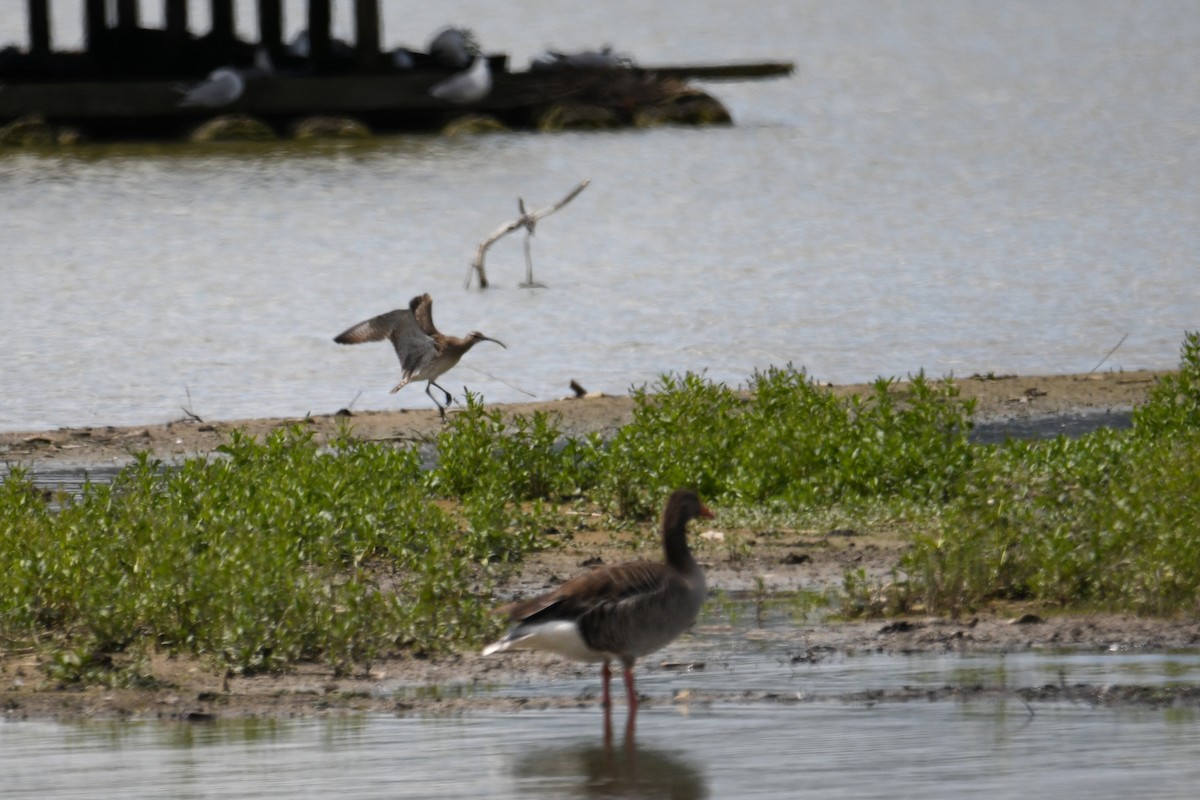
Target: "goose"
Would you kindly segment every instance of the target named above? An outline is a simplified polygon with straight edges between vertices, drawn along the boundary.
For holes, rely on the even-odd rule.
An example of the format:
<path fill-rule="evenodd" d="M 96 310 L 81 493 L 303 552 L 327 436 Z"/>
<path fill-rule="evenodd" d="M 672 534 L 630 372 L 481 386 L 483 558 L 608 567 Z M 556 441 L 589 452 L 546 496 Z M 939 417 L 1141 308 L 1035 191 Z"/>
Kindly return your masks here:
<path fill-rule="evenodd" d="M 694 559 L 687 544 L 686 529 L 689 520 L 714 516 L 693 491 L 678 489 L 669 497 L 662 518 L 663 562 L 636 561 L 599 567 L 575 576 L 548 593 L 499 607 L 495 613 L 507 615 L 514 624 L 505 636 L 483 648 L 484 656 L 509 650 L 543 650 L 581 662 L 602 662 L 603 707 L 610 708 L 611 661 L 621 661 L 630 714 L 636 713 L 637 701 L 632 670 L 637 659 L 667 645 L 692 625 L 705 599 L 706 587 L 703 571 Z"/>

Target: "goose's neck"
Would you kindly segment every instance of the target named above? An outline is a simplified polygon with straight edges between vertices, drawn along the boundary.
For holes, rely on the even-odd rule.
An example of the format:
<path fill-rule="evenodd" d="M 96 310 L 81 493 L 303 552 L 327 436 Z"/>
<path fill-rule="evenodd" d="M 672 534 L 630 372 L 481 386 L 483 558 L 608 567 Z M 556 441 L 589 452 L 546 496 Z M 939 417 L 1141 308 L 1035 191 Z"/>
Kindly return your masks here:
<path fill-rule="evenodd" d="M 695 562 L 687 542 L 686 526 L 688 520 L 684 517 L 677 517 L 664 520 L 663 529 L 663 543 L 666 563 L 681 571 L 689 571 L 695 568 Z"/>

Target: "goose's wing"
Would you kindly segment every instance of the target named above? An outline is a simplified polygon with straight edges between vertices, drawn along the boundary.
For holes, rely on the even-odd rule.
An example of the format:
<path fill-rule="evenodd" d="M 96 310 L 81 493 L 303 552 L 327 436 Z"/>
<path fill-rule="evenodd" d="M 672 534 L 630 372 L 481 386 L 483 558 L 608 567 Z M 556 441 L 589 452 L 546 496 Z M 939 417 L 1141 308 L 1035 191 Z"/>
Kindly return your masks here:
<path fill-rule="evenodd" d="M 558 619 L 577 620 L 596 608 L 649 597 L 665 591 L 677 579 L 670 567 L 660 562 L 636 561 L 612 566 L 600 567 L 573 577 L 555 589 L 540 596 L 510 604 L 497 609 L 497 613 L 506 614 L 514 621 L 525 622 Z"/>

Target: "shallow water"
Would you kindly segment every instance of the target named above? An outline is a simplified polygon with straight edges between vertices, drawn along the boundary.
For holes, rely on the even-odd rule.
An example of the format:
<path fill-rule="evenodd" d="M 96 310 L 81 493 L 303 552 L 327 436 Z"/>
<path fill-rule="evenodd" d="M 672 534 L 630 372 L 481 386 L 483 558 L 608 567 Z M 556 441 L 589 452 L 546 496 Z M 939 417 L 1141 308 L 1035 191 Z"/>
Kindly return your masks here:
<path fill-rule="evenodd" d="M 847 3 L 741 3 L 510 4 L 503 15 L 482 1 L 388 7 L 385 40 L 417 44 L 448 20 L 471 24 L 489 50 L 508 52 L 518 66 L 547 45 L 570 49 L 610 42 L 646 63 L 788 59 L 798 64 L 792 79 L 712 86 L 738 122 L 732 128 L 551 135 L 513 134 L 453 140 L 430 136 L 393 136 L 363 145 L 216 147 L 93 147 L 70 153 L 5 153 L 0 158 L 0 430 L 159 422 L 181 417 L 184 406 L 208 420 L 328 412 L 342 408 L 430 407 L 419 387 L 388 396 L 399 369 L 387 346 L 338 347 L 331 336 L 359 320 L 431 291 L 440 328 L 456 334 L 477 328 L 508 343 L 508 351 L 483 343 L 445 381 L 459 395 L 464 384 L 493 402 L 562 396 L 573 378 L 591 390 L 621 393 L 669 371 L 704 370 L 714 379 L 744 384 L 755 369 L 792 362 L 824 381 L 861 381 L 881 375 L 1088 371 L 1127 333 L 1105 368 L 1173 368 L 1183 331 L 1196 325 L 1200 239 L 1200 114 L 1193 77 L 1200 72 L 1200 18 L 1188 2 Z M 518 194 L 534 207 L 550 204 L 586 176 L 593 183 L 575 202 L 541 224 L 533 244 L 535 274 L 549 289 L 518 290 L 525 268 L 519 238 L 503 241 L 488 258 L 494 291 L 463 291 L 462 282 L 477 242 L 513 215 Z M 23 38 L 19 14 L 0 19 L 0 42 Z M 56 32 L 69 39 L 74 22 L 56 19 Z"/>
<path fill-rule="evenodd" d="M 1040 708 L 1032 718 L 1019 702 L 767 706 L 719 705 L 707 708 L 642 710 L 632 745 L 618 731 L 612 748 L 605 747 L 598 709 L 424 718 L 360 717 L 317 720 L 221 722 L 216 724 L 158 723 L 0 723 L 0 768 L 4 772 L 1 797 L 321 797 L 335 791 L 339 797 L 567 797 L 958 798 L 970 793 L 995 799 L 1053 795 L 1060 798 L 1189 797 L 1200 779 L 1200 727 L 1194 713 L 1067 706 Z"/>
<path fill-rule="evenodd" d="M 536 676 L 513 685 L 415 686 L 381 680 L 373 691 L 397 699 L 434 692 L 448 697 L 577 698 L 577 709 L 426 716 L 350 715 L 324 719 L 211 722 L 0 722 L 0 797 L 319 797 L 333 791 L 341 797 L 692 797 L 957 798 L 969 792 L 991 798 L 1056 795 L 1065 800 L 1128 797 L 1183 798 L 1200 778 L 1200 713 L 1195 708 L 1095 707 L 1081 703 L 1022 701 L 1013 690 L 1044 686 L 1200 686 L 1200 652 L 1037 651 L 1003 654 L 854 654 L 809 649 L 802 624 L 783 612 L 770 612 L 759 628 L 746 607 L 712 606 L 694 631 L 638 666 L 638 693 L 653 699 L 640 711 L 632 738 L 624 730 L 627 714 L 618 689 L 612 743 L 606 745 L 596 667 L 582 666 L 575 676 Z M 948 686 L 984 689 L 965 700 L 882 702 L 875 699 L 888 690 L 937 690 Z"/>

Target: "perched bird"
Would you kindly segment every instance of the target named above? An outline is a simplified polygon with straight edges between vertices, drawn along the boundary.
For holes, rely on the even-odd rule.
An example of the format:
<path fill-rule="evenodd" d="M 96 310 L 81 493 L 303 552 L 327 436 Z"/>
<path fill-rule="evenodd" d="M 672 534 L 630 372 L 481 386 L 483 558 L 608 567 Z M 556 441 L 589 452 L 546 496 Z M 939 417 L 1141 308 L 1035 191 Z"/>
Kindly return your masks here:
<path fill-rule="evenodd" d="M 445 418 L 445 408 L 429 390 L 436 385 L 445 395 L 447 406 L 451 401 L 451 394 L 434 381 L 456 365 L 464 354 L 480 341 L 492 341 L 506 348 L 502 342 L 474 330 L 463 338 L 444 335 L 437 330 L 432 319 L 432 299 L 428 293 L 412 298 L 407 309 L 397 309 L 356 324 L 337 336 L 334 341 L 340 344 L 353 344 L 390 339 L 402 366 L 402 380 L 390 392 L 395 393 L 414 380 L 427 380 L 426 393 L 438 407 L 441 418 Z"/>
<path fill-rule="evenodd" d="M 481 54 L 476 56 L 474 62 L 468 70 L 458 73 L 431 87 L 429 93 L 434 97 L 458 104 L 469 104 L 478 102 L 490 93 L 492 86 L 492 78 L 487 58 Z"/>
<path fill-rule="evenodd" d="M 470 30 L 465 28 L 447 27 L 438 32 L 430 42 L 429 54 L 435 63 L 441 66 L 456 69 L 463 69 L 469 65 L 473 54 L 477 53 L 479 46 L 474 35 Z"/>
<path fill-rule="evenodd" d="M 610 708 L 610 661 L 621 661 L 630 712 L 635 714 L 637 705 L 632 669 L 637 658 L 664 647 L 692 625 L 706 597 L 705 575 L 692 556 L 686 540 L 686 524 L 696 517 L 713 518 L 713 514 L 693 491 L 677 490 L 670 496 L 661 521 L 665 562 L 637 561 L 595 568 L 572 578 L 544 595 L 502 606 L 496 613 L 508 615 L 514 624 L 504 637 L 483 649 L 483 655 L 510 650 L 546 650 L 577 661 L 602 662 L 603 707 Z"/>
<path fill-rule="evenodd" d="M 252 67 L 240 68 L 227 66 L 218 68 L 212 71 L 204 82 L 188 87 L 175 87 L 179 91 L 184 92 L 184 97 L 176 104 L 181 107 L 218 107 L 228 105 L 237 100 L 244 92 L 247 80 L 271 76 L 276 72 L 267 49 L 260 47 L 256 48 Z"/>
<path fill-rule="evenodd" d="M 219 107 L 233 103 L 241 96 L 245 88 L 245 81 L 242 75 L 237 69 L 230 67 L 222 67 L 212 71 L 205 81 L 182 90 L 185 94 L 176 105 L 183 107 Z"/>
<path fill-rule="evenodd" d="M 587 50 L 576 53 L 566 53 L 548 50 L 530 60 L 530 69 L 534 71 L 550 71 L 560 69 L 606 69 L 628 67 L 632 66 L 632 59 L 613 52 L 611 46 L 606 45 L 599 50 Z"/>

